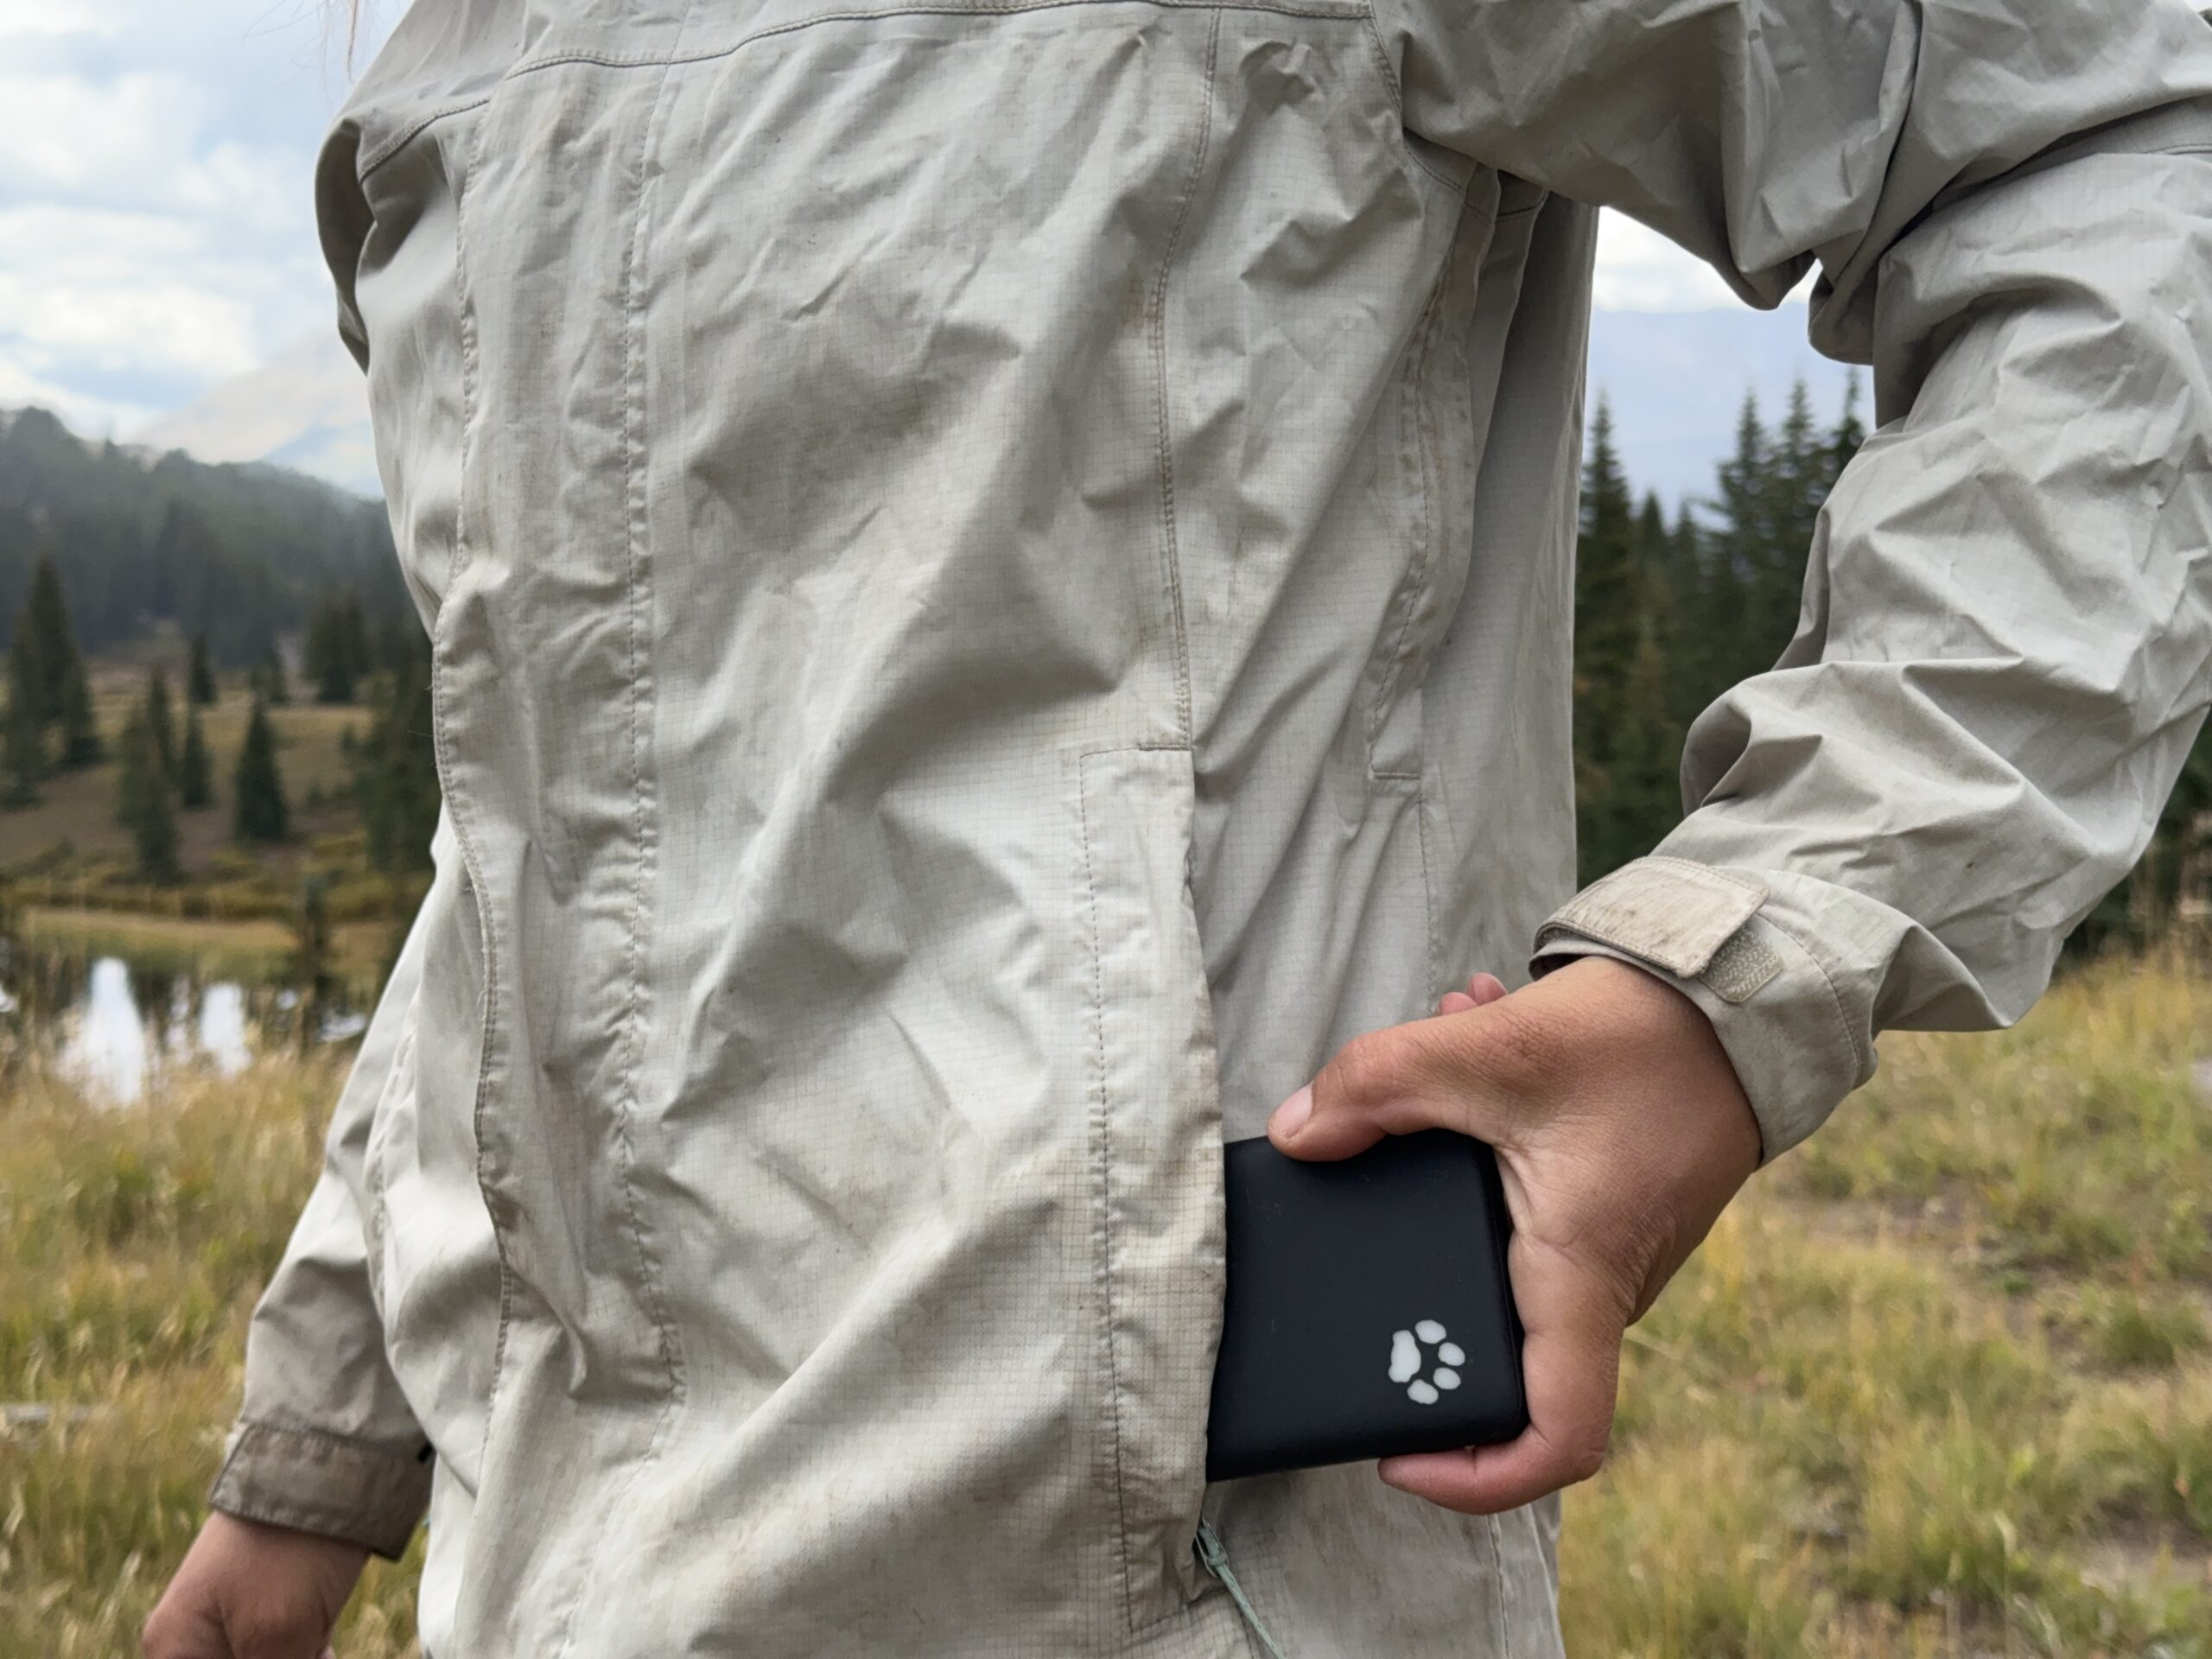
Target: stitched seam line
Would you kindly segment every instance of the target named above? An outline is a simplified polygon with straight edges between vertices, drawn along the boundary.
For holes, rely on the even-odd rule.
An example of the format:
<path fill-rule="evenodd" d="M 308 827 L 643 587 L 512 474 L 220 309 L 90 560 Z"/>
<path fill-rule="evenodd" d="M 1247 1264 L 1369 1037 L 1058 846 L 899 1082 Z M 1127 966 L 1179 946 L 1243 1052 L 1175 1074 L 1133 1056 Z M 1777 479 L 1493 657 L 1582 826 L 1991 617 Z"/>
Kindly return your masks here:
<path fill-rule="evenodd" d="M 1189 652 L 1175 510 L 1172 424 L 1169 401 L 1166 317 L 1167 288 L 1175 255 L 1201 179 L 1209 149 L 1222 14 L 1217 7 L 1212 10 L 1205 71 L 1201 91 L 1201 121 L 1186 184 L 1164 249 L 1148 308 L 1148 322 L 1155 378 L 1155 409 L 1165 571 L 1170 604 L 1178 730 L 1187 741 L 1193 731 Z"/>
<path fill-rule="evenodd" d="M 491 124 L 487 117 L 475 132 L 454 187 L 454 283 L 462 351 L 462 428 L 457 469 L 460 480 L 455 511 L 454 570 L 432 629 L 433 730 L 434 753 L 476 917 L 484 960 L 484 992 L 480 1028 L 480 1067 L 474 1084 L 471 1121 L 476 1151 L 476 1179 L 490 1219 L 499 1266 L 497 1326 L 481 1454 L 488 1456 L 512 1313 L 514 1277 L 505 1231 L 499 1223 L 485 1149 L 484 1120 L 498 1027 L 499 943 L 497 918 L 486 900 L 479 855 L 467 824 L 466 795 L 456 779 L 448 714 L 450 698 L 441 694 L 449 632 L 444 626 L 454 607 L 451 602 L 470 561 L 467 504 L 474 428 L 480 398 L 478 339 L 467 272 L 466 216 L 470 190 Z"/>
<path fill-rule="evenodd" d="M 1510 1588 L 1503 1566 L 1499 1520 L 1495 1514 L 1484 1517 L 1497 1592 L 1493 1604 L 1493 1625 L 1497 1653 L 1501 1656 L 1510 1655 L 1513 1650 L 1510 1642 L 1506 1604 Z"/>
<path fill-rule="evenodd" d="M 1106 1047 L 1103 963 L 1103 957 L 1089 810 L 1089 772 L 1094 753 L 1079 756 L 1077 803 L 1090 925 L 1094 984 L 1093 1016 L 1096 1083 L 1092 1106 L 1094 1179 L 1099 1215 L 1094 1227 L 1094 1284 L 1101 1308 L 1103 1346 L 1107 1367 L 1108 1424 L 1116 1516 L 1115 1551 L 1122 1586 L 1123 1623 L 1134 1624 L 1134 1592 L 1122 1446 L 1121 1387 L 1115 1332 L 1116 1319 L 1113 1278 L 1112 1130 Z"/>
<path fill-rule="evenodd" d="M 1363 0 L 1359 18 L 1371 51 L 1387 87 L 1393 112 L 1402 132 L 1407 130 L 1402 87 L 1383 40 L 1373 0 Z M 1409 145 L 1402 143 L 1399 148 L 1412 163 L 1430 178 L 1465 200 L 1468 181 L 1455 181 L 1437 170 Z"/>
<path fill-rule="evenodd" d="M 626 639 L 633 830 L 637 842 L 626 953 L 630 982 L 624 1012 L 628 1058 L 615 1098 L 613 1121 L 624 1206 L 638 1262 L 639 1297 L 656 1331 L 669 1387 L 642 1454 L 634 1459 L 612 1506 L 620 1510 L 662 1452 L 686 1388 L 683 1357 L 659 1278 L 659 1262 L 648 1240 L 638 1203 L 632 1126 L 643 1046 L 643 929 L 653 850 L 639 716 L 645 690 L 639 657 L 639 604 L 643 585 L 640 571 L 647 557 L 646 493 L 641 462 L 645 376 L 641 271 L 646 265 L 645 245 L 652 206 L 650 168 L 663 117 L 674 59 L 662 67 L 638 144 L 636 208 L 620 275 L 624 321 L 624 400 L 622 447 L 627 595 Z M 567 1656 L 575 1644 L 578 1611 L 599 1581 L 601 1560 L 594 1560 L 563 1616 L 558 1654 Z M 699 0 L 688 0 L 673 37 L 678 44 L 697 12 Z"/>
<path fill-rule="evenodd" d="M 356 183 L 365 184 L 367 177 L 427 128 L 448 118 L 486 106 L 491 100 L 489 93 L 441 107 L 425 114 L 387 138 L 357 161 Z"/>
<path fill-rule="evenodd" d="M 823 12 L 755 30 L 724 45 L 687 53 L 626 54 L 595 52 L 582 48 L 529 59 L 507 71 L 510 79 L 550 67 L 578 63 L 614 68 L 694 64 L 724 58 L 762 40 L 809 29 L 821 23 L 868 21 L 906 16 L 997 16 L 1122 4 L 1142 5 L 1159 10 L 1193 11 L 1250 10 L 1325 21 L 1358 22 L 1361 15 L 1357 7 L 1300 6 L 1281 0 L 1001 0 L 997 3 L 952 4 L 906 3 L 877 8 L 850 8 Z"/>
<path fill-rule="evenodd" d="M 1402 128 L 1404 124 L 1404 108 L 1402 91 L 1382 36 L 1374 0 L 1363 0 L 1361 13 L 1365 32 L 1389 92 L 1393 111 Z"/>
<path fill-rule="evenodd" d="M 357 1457 L 377 1459 L 411 1471 L 419 1466 L 417 1459 L 395 1453 L 366 1441 L 308 1427 L 295 1427 L 258 1419 L 246 1419 L 238 1423 L 238 1444 L 224 1463 L 226 1469 L 247 1446 L 273 1439 L 296 1439 L 315 1441 Z"/>
<path fill-rule="evenodd" d="M 1433 1012 L 1441 996 L 1435 883 L 1432 871 L 1428 807 L 1424 779 L 1414 795 L 1417 836 L 1422 872 L 1427 942 L 1427 999 L 1422 1007 L 1414 1012 L 1413 1018 L 1422 1018 Z"/>
<path fill-rule="evenodd" d="M 618 68 L 666 67 L 715 60 L 771 37 L 803 31 L 821 23 L 861 22 L 905 16 L 998 16 L 1116 4 L 1138 4 L 1173 10 L 1254 11 L 1320 21 L 1362 22 L 1363 14 L 1355 7 L 1304 6 L 1269 0 L 1006 0 L 1005 3 L 964 5 L 906 4 L 875 9 L 850 9 L 828 12 L 754 31 L 721 47 L 680 54 L 626 54 L 577 49 L 531 59 L 509 67 L 501 79 L 513 79 L 542 70 L 572 65 Z M 440 107 L 420 117 L 366 152 L 357 164 L 356 181 L 362 183 L 423 131 L 449 117 L 483 107 L 492 100 L 488 94 Z M 1369 13 L 1363 17 L 1396 107 L 1398 88 Z M 1414 156 L 1415 163 L 1447 188 L 1461 189 Z"/>
<path fill-rule="evenodd" d="M 1368 761 L 1371 778 L 1419 781 L 1421 771 L 1384 771 L 1375 765 L 1375 752 L 1399 690 L 1412 620 L 1432 576 L 1436 556 L 1433 479 L 1435 442 L 1425 393 L 1436 336 L 1440 331 L 1443 300 L 1458 259 L 1461 226 L 1456 217 L 1446 253 L 1413 338 L 1414 359 L 1405 388 L 1418 472 L 1419 531 L 1414 554 L 1397 594 L 1398 625 L 1391 647 L 1377 677 L 1376 695 L 1368 715 Z M 1461 197 L 1461 217 L 1466 205 Z"/>

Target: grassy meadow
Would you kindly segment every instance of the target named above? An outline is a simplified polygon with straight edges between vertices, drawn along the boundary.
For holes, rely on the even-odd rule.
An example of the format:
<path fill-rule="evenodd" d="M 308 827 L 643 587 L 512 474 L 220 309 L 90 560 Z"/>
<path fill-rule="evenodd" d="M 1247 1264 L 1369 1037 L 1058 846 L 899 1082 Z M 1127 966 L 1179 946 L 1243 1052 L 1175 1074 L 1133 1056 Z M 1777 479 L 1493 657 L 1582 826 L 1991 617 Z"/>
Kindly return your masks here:
<path fill-rule="evenodd" d="M 1613 1463 L 1568 1500 L 1561 1591 L 1570 1654 L 1650 1659 L 1781 1659 L 1784 1656 L 2212 1656 L 2212 980 L 2175 965 L 2106 964 L 2075 974 L 2017 1031 L 1994 1037 L 1885 1039 L 1882 1076 L 1823 1135 L 1758 1181 L 1631 1339 Z M 234 1397 L 243 1322 L 308 1184 L 343 1057 L 264 1060 L 238 1080 L 174 1079 L 143 1109 L 92 1110 L 23 1059 L 0 1084 L 0 1402 L 52 1404 L 53 1418 L 0 1434 L 0 1659 L 134 1653 L 136 1628 L 191 1534 Z M 412 1564 L 376 1565 L 336 1646 L 342 1659 L 410 1653 Z"/>

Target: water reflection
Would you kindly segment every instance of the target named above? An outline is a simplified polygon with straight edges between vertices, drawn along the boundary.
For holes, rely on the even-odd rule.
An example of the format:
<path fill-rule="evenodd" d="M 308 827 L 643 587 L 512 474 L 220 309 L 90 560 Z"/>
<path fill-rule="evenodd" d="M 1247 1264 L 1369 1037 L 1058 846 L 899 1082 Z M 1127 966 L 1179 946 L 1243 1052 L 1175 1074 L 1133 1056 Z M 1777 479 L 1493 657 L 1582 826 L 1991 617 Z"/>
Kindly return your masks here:
<path fill-rule="evenodd" d="M 149 1066 L 149 1048 L 143 1020 L 130 988 L 127 967 L 120 958 L 106 957 L 93 963 L 85 1004 L 65 1020 L 59 1058 L 63 1074 L 89 1091 L 124 1104 L 135 1102 L 143 1095 Z"/>
<path fill-rule="evenodd" d="M 0 952 L 6 982 L 0 985 L 0 1016 L 17 1015 L 25 1035 L 50 1055 L 56 1071 L 99 1103 L 119 1106 L 137 1103 L 166 1071 L 204 1067 L 227 1077 L 245 1069 L 263 1047 L 296 1042 L 300 997 L 291 987 L 201 972 L 172 957 L 142 961 L 123 954 L 39 948 L 19 939 Z M 315 1034 L 323 1043 L 359 1035 L 366 1019 L 346 1001 L 325 1004 Z"/>

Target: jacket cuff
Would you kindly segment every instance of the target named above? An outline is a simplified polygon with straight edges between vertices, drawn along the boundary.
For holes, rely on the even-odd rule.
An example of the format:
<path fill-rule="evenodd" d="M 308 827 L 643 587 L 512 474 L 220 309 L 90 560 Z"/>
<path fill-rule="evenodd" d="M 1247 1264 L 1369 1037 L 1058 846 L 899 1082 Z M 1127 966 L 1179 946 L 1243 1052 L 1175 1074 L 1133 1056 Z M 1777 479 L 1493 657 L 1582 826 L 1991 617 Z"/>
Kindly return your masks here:
<path fill-rule="evenodd" d="M 1758 874 L 1656 855 L 1633 861 L 1591 885 L 1537 928 L 1529 968 L 1537 977 L 1580 956 L 1603 955 L 1644 968 L 1686 995 L 1707 1015 L 1761 1127 L 1764 1160 L 1770 1160 L 1809 1135 L 1847 1095 L 1873 1074 L 1872 1036 L 1863 1041 L 1848 1019 L 1819 941 L 1807 930 L 1781 925 L 1767 880 Z"/>
<path fill-rule="evenodd" d="M 429 1503 L 433 1470 L 427 1446 L 420 1456 L 402 1455 L 381 1446 L 261 1422 L 243 1421 L 233 1429 L 208 1500 L 211 1508 L 235 1516 L 356 1543 L 383 1557 L 397 1560 L 404 1552 Z"/>

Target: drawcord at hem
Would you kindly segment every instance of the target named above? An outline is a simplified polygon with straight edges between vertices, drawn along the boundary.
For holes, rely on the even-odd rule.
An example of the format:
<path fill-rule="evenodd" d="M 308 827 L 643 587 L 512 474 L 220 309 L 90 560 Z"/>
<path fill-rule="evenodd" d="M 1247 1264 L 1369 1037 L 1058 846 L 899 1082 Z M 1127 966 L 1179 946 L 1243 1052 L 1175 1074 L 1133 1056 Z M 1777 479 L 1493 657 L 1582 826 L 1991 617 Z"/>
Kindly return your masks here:
<path fill-rule="evenodd" d="M 1224 1586 L 1238 1610 L 1271 1659 L 1286 1659 L 1253 1607 L 1228 1561 L 1226 1551 L 1210 1522 L 1201 1520 L 1197 1531 L 1196 1546 L 1201 1560 L 1211 1574 Z"/>

